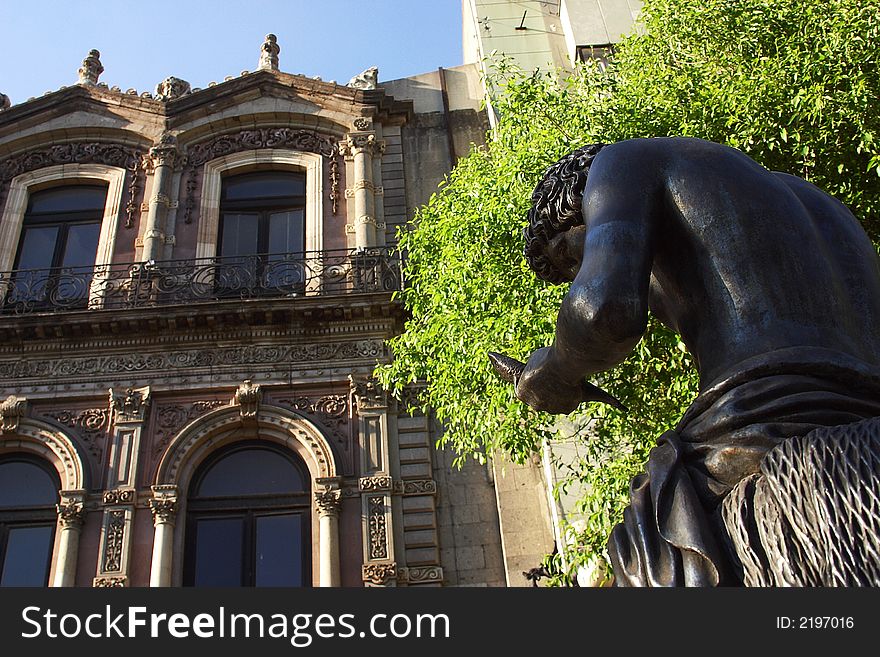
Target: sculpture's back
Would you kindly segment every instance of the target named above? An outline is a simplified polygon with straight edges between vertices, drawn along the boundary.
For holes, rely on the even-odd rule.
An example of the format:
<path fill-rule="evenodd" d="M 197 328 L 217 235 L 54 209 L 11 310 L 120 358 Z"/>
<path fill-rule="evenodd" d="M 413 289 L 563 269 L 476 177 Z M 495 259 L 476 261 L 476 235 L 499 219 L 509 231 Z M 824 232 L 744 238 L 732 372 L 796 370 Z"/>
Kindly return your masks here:
<path fill-rule="evenodd" d="M 844 426 L 880 416 L 880 342 L 873 328 L 880 317 L 880 268 L 875 250 L 852 214 L 840 203 L 797 177 L 771 173 L 736 150 L 690 138 L 625 141 L 602 149 L 590 147 L 549 171 L 536 193 L 527 249 L 536 270 L 564 272 L 573 257 L 581 263 L 561 308 L 554 345 L 534 353 L 517 379 L 517 396 L 539 409 L 566 413 L 584 398 L 582 378 L 625 359 L 644 329 L 648 308 L 683 338 L 700 370 L 701 392 L 677 426 L 661 436 L 646 465 L 646 473 L 633 480 L 630 505 L 608 543 L 618 585 L 708 585 L 744 583 L 880 583 L 876 574 L 878 507 L 855 497 L 876 498 L 878 439 L 868 423 L 855 432 L 840 428 L 821 434 L 821 458 L 815 457 L 817 428 Z M 752 562 L 778 561 L 782 553 L 795 570 L 794 555 L 807 565 L 847 551 L 817 547 L 853 523 L 826 515 L 833 509 L 849 514 L 860 508 L 862 542 L 867 546 L 860 576 L 792 579 L 761 566 L 763 574 L 749 574 Z M 779 482 L 810 480 L 815 482 L 811 501 L 798 502 L 809 510 L 843 492 L 853 505 L 827 503 L 806 534 L 817 538 L 783 550 L 786 539 L 805 523 Z M 542 197 L 555 194 L 566 200 L 583 198 L 580 223 L 571 212 Z M 720 530 L 712 518 L 722 511 L 731 531 Z M 852 463 L 872 464 L 853 474 Z"/>

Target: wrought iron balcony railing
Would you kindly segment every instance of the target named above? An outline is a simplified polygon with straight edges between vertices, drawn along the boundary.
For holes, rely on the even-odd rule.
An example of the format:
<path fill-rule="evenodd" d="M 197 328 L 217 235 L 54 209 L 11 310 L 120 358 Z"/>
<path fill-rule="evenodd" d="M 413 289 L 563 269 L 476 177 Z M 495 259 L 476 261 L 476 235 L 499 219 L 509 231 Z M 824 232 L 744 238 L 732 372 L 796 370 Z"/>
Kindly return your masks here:
<path fill-rule="evenodd" d="M 2 314 L 23 314 L 77 310 L 127 309 L 240 299 L 300 297 L 397 291 L 402 287 L 399 254 L 387 247 L 379 248 L 223 257 L 194 260 L 153 261 L 123 265 L 107 265 L 84 268 L 58 268 L 39 270 L 22 270 L 0 273 L 0 289 L 4 301 L 0 310 Z"/>

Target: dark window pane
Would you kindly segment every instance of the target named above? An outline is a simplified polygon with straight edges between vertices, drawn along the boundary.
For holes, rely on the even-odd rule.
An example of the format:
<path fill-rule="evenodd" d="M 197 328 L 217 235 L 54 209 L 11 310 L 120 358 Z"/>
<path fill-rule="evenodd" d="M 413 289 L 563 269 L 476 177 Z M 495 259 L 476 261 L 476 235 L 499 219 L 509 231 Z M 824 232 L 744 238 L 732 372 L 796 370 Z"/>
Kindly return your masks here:
<path fill-rule="evenodd" d="M 30 195 L 27 213 L 64 212 L 76 212 L 88 210 L 94 210 L 103 212 L 106 200 L 107 186 L 68 186 L 43 190 Z"/>
<path fill-rule="evenodd" d="M 95 262 L 100 230 L 100 223 L 91 223 L 87 224 L 73 224 L 68 227 L 66 243 L 61 263 L 61 267 L 91 267 Z"/>
<path fill-rule="evenodd" d="M 44 226 L 25 228 L 23 232 L 17 265 L 17 269 L 47 269 L 51 267 L 57 239 L 60 227 L 56 226 Z"/>
<path fill-rule="evenodd" d="M 274 254 L 301 253 L 304 249 L 304 234 L 303 209 L 286 211 L 269 214 L 269 237 L 267 253 Z"/>
<path fill-rule="evenodd" d="M 14 527 L 9 529 L 0 585 L 5 587 L 12 586 L 46 586 L 48 578 L 48 568 L 50 553 L 52 546 L 53 525 L 44 526 Z"/>
<path fill-rule="evenodd" d="M 58 500 L 58 484 L 45 469 L 33 463 L 25 461 L 7 461 L 0 464 L 0 508 L 13 508 L 33 506 L 50 506 L 56 504 Z"/>
<path fill-rule="evenodd" d="M 257 172 L 226 178 L 223 183 L 222 199 L 232 201 L 239 200 L 262 199 L 290 196 L 300 196 L 304 194 L 304 175 L 290 172 Z"/>
<path fill-rule="evenodd" d="M 261 516 L 256 517 L 256 544 L 255 587 L 275 587 L 284 586 L 295 587 L 302 586 L 302 518 L 297 514 Z"/>
<path fill-rule="evenodd" d="M 222 219 L 221 256 L 253 255 L 258 253 L 258 221 L 259 215 L 253 214 L 231 213 L 224 213 Z"/>
<path fill-rule="evenodd" d="M 232 452 L 212 465 L 198 486 L 197 495 L 201 497 L 226 496 L 298 492 L 303 490 L 302 478 L 295 465 L 288 459 L 275 451 L 261 448 L 251 448 Z"/>
<path fill-rule="evenodd" d="M 197 521 L 195 530 L 196 534 L 195 573 L 194 586 L 221 586 L 238 587 L 242 585 L 242 546 L 244 518 L 202 518 Z"/>

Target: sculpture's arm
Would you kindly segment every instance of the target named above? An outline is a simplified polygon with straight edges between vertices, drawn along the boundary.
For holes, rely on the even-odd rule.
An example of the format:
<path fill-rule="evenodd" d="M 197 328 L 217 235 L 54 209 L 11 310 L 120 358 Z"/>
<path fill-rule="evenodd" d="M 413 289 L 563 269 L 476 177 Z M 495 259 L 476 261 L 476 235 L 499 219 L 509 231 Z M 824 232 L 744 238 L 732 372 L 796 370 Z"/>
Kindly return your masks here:
<path fill-rule="evenodd" d="M 612 145 L 597 156 L 589 174 L 583 205 L 585 223 L 583 256 L 580 269 L 559 311 L 553 345 L 532 353 L 517 386 L 517 396 L 535 409 L 558 413 L 572 412 L 582 400 L 581 380 L 587 375 L 608 369 L 624 360 L 640 339 L 647 323 L 649 282 L 654 251 L 654 232 L 662 214 L 663 200 L 662 173 L 658 165 L 652 165 L 650 154 L 639 149 L 640 140 Z"/>

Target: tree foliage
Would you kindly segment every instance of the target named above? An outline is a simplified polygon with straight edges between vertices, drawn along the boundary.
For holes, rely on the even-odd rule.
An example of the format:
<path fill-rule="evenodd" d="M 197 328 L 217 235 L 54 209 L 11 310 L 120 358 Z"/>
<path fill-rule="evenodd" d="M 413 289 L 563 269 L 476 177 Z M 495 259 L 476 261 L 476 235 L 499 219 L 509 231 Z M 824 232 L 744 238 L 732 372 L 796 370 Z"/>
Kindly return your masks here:
<path fill-rule="evenodd" d="M 561 75 L 523 72 L 504 59 L 496 60 L 487 84 L 497 91 L 492 103 L 501 120 L 486 144 L 464 157 L 402 235 L 399 243 L 407 256 L 404 302 L 411 314 L 405 333 L 391 341 L 395 359 L 376 373 L 392 391 L 418 379 L 428 381 L 423 399 L 446 428 L 440 442 L 464 458 L 504 450 L 520 461 L 553 436 L 553 418 L 527 409 L 489 367 L 487 351 L 500 351 L 522 359 L 552 340 L 556 315 L 565 287 L 544 285 L 529 271 L 522 257 L 522 232 L 531 192 L 547 165 L 585 143 L 641 137 L 679 135 L 699 137 L 739 147 L 765 166 L 803 176 L 849 204 L 875 240 L 880 233 L 880 75 L 877 64 L 880 35 L 880 3 L 870 0 L 646 0 L 640 29 L 621 44 L 607 69 L 591 61 Z M 654 322 L 627 362 L 602 375 L 602 385 L 632 409 L 627 416 L 594 404 L 586 411 L 595 418 L 582 461 L 572 467 L 570 481 L 579 481 L 588 491 L 581 504 L 588 520 L 578 536 L 584 558 L 602 551 L 608 533 L 626 502 L 629 480 L 642 466 L 658 434 L 675 422 L 697 391 L 695 372 L 677 337 Z"/>

